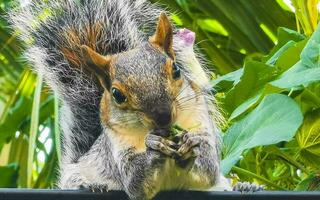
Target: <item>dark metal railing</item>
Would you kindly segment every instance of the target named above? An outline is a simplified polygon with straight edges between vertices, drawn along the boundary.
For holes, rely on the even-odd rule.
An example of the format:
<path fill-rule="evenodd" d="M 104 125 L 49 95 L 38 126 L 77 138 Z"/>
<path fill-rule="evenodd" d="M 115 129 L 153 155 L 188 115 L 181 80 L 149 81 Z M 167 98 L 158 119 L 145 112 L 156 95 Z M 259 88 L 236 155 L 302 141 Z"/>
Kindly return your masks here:
<path fill-rule="evenodd" d="M 192 191 L 169 191 L 160 193 L 154 198 L 157 200 L 165 199 L 166 200 L 199 200 L 203 199 L 208 200 L 288 200 L 320 200 L 320 192 L 303 192 L 281 191 L 266 191 L 258 192 L 251 194 L 242 194 L 238 192 L 214 192 Z M 128 199 L 127 195 L 121 191 L 112 191 L 101 193 L 94 193 L 86 191 L 70 190 L 51 190 L 29 189 L 0 189 L 0 200 L 74 200 L 106 200 L 113 199 L 117 200 Z"/>

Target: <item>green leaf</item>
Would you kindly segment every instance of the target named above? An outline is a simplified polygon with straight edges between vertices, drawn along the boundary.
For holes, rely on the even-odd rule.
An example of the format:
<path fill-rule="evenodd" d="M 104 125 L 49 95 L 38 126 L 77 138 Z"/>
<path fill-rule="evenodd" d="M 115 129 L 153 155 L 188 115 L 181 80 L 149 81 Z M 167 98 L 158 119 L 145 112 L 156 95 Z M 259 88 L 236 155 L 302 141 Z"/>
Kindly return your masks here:
<path fill-rule="evenodd" d="M 312 35 L 302 52 L 301 55 L 301 60 L 303 64 L 309 67 L 315 67 L 320 68 L 320 22 L 319 25 L 317 29 Z"/>
<path fill-rule="evenodd" d="M 276 155 L 280 157 L 298 169 L 302 170 L 303 172 L 308 173 L 307 169 L 295 159 L 290 155 L 275 145 L 272 145 L 265 147 L 263 150 L 271 154 L 272 154 Z"/>
<path fill-rule="evenodd" d="M 1 176 L 0 183 L 0 188 L 13 188 L 17 187 L 18 173 L 19 168 L 17 164 L 10 164 L 6 166 L 0 166 L 0 172 Z"/>
<path fill-rule="evenodd" d="M 11 148 L 9 158 L 8 163 L 19 163 L 19 175 L 18 184 L 19 186 L 24 188 L 27 187 L 27 170 L 28 150 L 28 138 L 22 133 L 20 133 L 18 137 L 14 137 L 12 140 L 11 144 Z"/>
<path fill-rule="evenodd" d="M 274 79 L 278 72 L 277 70 L 280 69 L 279 71 L 283 71 L 290 67 L 300 59 L 300 54 L 307 41 L 308 40 L 304 40 L 297 43 L 291 40 L 290 40 L 285 44 L 277 51 L 266 61 L 266 65 L 264 65 L 264 69 L 261 67 L 253 67 L 250 64 L 251 60 L 245 64 L 244 71 L 240 75 L 240 70 L 230 73 L 219 78 L 214 81 L 215 87 L 220 89 L 219 86 L 224 89 L 231 88 L 232 82 L 235 87 L 229 91 L 225 100 L 226 105 L 227 109 L 232 108 L 230 109 L 234 108 L 228 104 L 228 101 L 234 103 L 242 99 L 246 99 L 234 109 L 229 118 L 230 121 L 237 117 L 243 113 L 255 104 L 256 104 L 263 94 L 269 94 L 265 91 L 265 88 L 277 88 L 277 91 L 272 92 L 278 92 L 282 91 L 281 89 L 266 83 Z M 237 94 L 243 96 L 234 96 L 229 100 L 228 100 L 233 92 L 237 89 L 239 90 Z M 260 78 L 261 79 L 265 79 L 259 83 L 253 83 L 258 85 L 252 86 L 253 81 L 257 80 L 258 82 Z M 259 72 L 265 69 L 270 70 L 263 73 L 259 74 Z M 278 66 L 278 68 L 273 68 L 267 65 L 274 65 Z M 243 91 L 238 88 L 247 88 L 247 91 Z M 252 67 L 255 71 L 255 74 L 251 73 Z M 262 76 L 267 76 L 265 75 L 270 75 L 267 77 L 259 78 Z M 239 78 L 243 73 L 240 82 L 239 82 Z M 263 64 L 259 64 L 259 66 L 263 66 Z M 258 65 L 257 62 L 253 65 Z M 250 66 L 251 70 L 247 69 Z M 242 81 L 242 87 L 240 86 Z M 256 89 L 252 89 L 253 86 Z"/>
<path fill-rule="evenodd" d="M 320 179 L 319 175 L 314 174 L 310 174 L 308 177 L 303 180 L 296 186 L 295 191 L 319 191 L 320 189 Z"/>
<path fill-rule="evenodd" d="M 225 75 L 221 76 L 216 79 L 210 82 L 212 86 L 216 92 L 224 92 L 230 89 L 236 84 L 240 81 L 240 77 L 242 76 L 243 72 L 243 68 L 242 68 L 235 71 L 229 73 Z"/>
<path fill-rule="evenodd" d="M 246 61 L 243 74 L 240 80 L 227 94 L 223 102 L 225 109 L 231 114 L 236 108 L 249 99 L 255 98 L 257 94 L 263 89 L 264 85 L 274 78 L 277 74 L 277 69 L 263 63 L 255 61 Z"/>
<path fill-rule="evenodd" d="M 298 91 L 296 92 L 300 92 L 294 99 L 300 106 L 301 110 L 304 114 L 315 110 L 320 108 L 320 82 L 316 82 L 310 85 L 301 92 L 302 91 Z"/>
<path fill-rule="evenodd" d="M 59 115 L 59 101 L 58 96 L 55 92 L 54 97 L 54 138 L 56 150 L 57 156 L 59 163 L 61 160 L 61 154 L 62 156 L 61 149 L 61 140 L 60 127 L 59 122 L 60 124 Z"/>
<path fill-rule="evenodd" d="M 285 90 L 283 89 L 281 89 L 269 84 L 267 84 L 262 87 L 264 88 L 260 90 L 250 97 L 244 102 L 235 109 L 232 113 L 228 120 L 230 121 L 236 118 L 244 113 L 250 108 L 257 104 L 262 98 L 264 96 L 274 93 L 279 93 Z"/>
<path fill-rule="evenodd" d="M 34 154 L 36 147 L 36 140 L 38 131 L 39 121 L 40 101 L 42 85 L 43 78 L 42 77 L 40 73 L 37 78 L 37 82 L 33 101 L 31 119 L 31 123 L 29 135 L 29 144 L 28 151 L 27 176 L 27 185 L 30 189 L 32 186 L 32 174 Z"/>
<path fill-rule="evenodd" d="M 241 120 L 235 123 L 228 129 L 223 137 L 223 152 L 224 158 L 222 161 L 221 166 L 223 174 L 228 173 L 232 167 L 240 158 L 243 151 L 257 146 L 274 144 L 283 141 L 288 141 L 292 138 L 302 122 L 303 116 L 297 104 L 290 98 L 284 95 L 278 94 L 271 94 L 264 98 L 264 100 L 260 103 L 258 107 Z"/>
<path fill-rule="evenodd" d="M 302 93 L 296 98 L 296 101 L 298 101 L 303 109 L 302 111 L 305 113 L 309 111 L 314 110 L 320 108 L 320 83 L 316 84 L 314 84 L 304 89 Z"/>
<path fill-rule="evenodd" d="M 9 100 L 6 104 L 0 120 L 0 144 L 6 142 L 8 138 L 15 134 L 21 124 L 29 114 L 31 109 L 30 109 L 32 101 L 30 97 L 34 90 L 34 83 L 36 76 L 31 70 L 25 70 L 21 75 L 20 79 L 17 81 L 16 92 L 12 93 Z"/>
<path fill-rule="evenodd" d="M 291 40 L 297 42 L 304 40 L 306 37 L 300 33 L 291 29 L 290 29 L 283 27 L 279 27 L 278 30 L 278 45 L 282 45 L 286 43 Z"/>
<path fill-rule="evenodd" d="M 282 88 L 294 88 L 303 85 L 308 85 L 313 82 L 320 80 L 320 23 L 318 28 L 311 37 L 302 52 L 300 58 L 302 59 L 298 62 L 291 68 L 280 76 L 279 79 L 272 82 L 273 85 Z"/>
<path fill-rule="evenodd" d="M 280 56 L 291 47 L 295 45 L 296 43 L 293 41 L 289 41 L 284 45 L 277 51 L 267 60 L 266 64 L 273 65 L 274 65 Z"/>
<path fill-rule="evenodd" d="M 228 120 L 232 120 L 237 117 L 243 113 L 251 107 L 257 102 L 258 102 L 258 101 L 262 95 L 263 92 L 262 91 L 258 91 L 256 94 L 251 97 L 250 97 L 244 102 L 233 111 Z"/>
<path fill-rule="evenodd" d="M 277 87 L 282 88 L 292 89 L 296 89 L 303 85 L 307 86 L 309 84 L 320 80 L 320 67 L 311 67 L 311 68 L 299 61 L 298 63 L 297 63 L 291 68 L 285 72 L 276 80 L 271 82 L 271 84 Z"/>
<path fill-rule="evenodd" d="M 49 188 L 53 186 L 55 184 L 52 182 L 56 180 L 57 172 L 57 168 L 58 164 L 57 155 L 55 151 L 52 151 L 47 158 L 47 161 L 44 167 L 41 171 L 34 185 L 34 188 Z"/>
<path fill-rule="evenodd" d="M 300 60 L 300 55 L 308 40 L 307 39 L 299 42 L 288 41 L 290 42 L 287 42 L 292 44 L 292 45 L 284 51 L 280 55 L 277 60 L 275 64 L 281 71 L 282 73 L 290 68 Z"/>
<path fill-rule="evenodd" d="M 299 130 L 298 135 L 297 133 L 296 139 L 299 145 L 301 153 L 303 155 L 302 159 L 317 169 L 320 164 L 320 109 L 309 112 L 305 116 L 304 122 L 303 124 Z"/>
<path fill-rule="evenodd" d="M 295 31 L 283 27 L 279 27 L 281 28 L 278 28 L 278 32 L 277 37 L 278 35 L 278 41 L 277 45 L 273 47 L 274 48 L 270 51 L 269 55 L 262 59 L 265 63 L 267 60 L 271 60 L 269 59 L 274 56 L 274 54 L 280 50 L 283 46 L 288 45 L 288 43 L 295 43 L 305 39 L 305 36 Z"/>

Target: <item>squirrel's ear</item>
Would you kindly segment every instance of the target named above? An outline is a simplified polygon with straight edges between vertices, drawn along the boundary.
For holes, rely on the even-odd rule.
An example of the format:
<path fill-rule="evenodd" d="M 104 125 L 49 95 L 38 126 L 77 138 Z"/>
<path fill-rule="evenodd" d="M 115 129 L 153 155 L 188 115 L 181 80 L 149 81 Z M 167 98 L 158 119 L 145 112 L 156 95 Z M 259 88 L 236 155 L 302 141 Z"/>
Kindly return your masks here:
<path fill-rule="evenodd" d="M 111 61 L 111 57 L 109 56 L 104 56 L 98 53 L 89 47 L 85 45 L 82 45 L 81 48 L 82 55 L 86 65 L 85 66 L 87 70 L 95 74 L 96 76 L 99 80 L 102 87 L 109 90 L 111 86 L 110 79 Z"/>
<path fill-rule="evenodd" d="M 162 48 L 167 55 L 173 59 L 174 59 L 173 42 L 173 29 L 170 21 L 167 16 L 163 11 L 160 15 L 156 30 L 155 34 L 149 39 L 149 43 L 150 42 L 157 45 Z"/>

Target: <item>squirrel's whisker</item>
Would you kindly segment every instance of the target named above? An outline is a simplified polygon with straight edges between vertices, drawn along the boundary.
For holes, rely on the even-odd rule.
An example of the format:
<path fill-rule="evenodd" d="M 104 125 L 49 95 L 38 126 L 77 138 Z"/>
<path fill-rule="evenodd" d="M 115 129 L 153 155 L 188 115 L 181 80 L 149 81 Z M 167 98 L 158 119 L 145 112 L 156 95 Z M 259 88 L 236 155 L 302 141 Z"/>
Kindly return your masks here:
<path fill-rule="evenodd" d="M 196 99 L 204 94 L 200 93 L 195 93 L 197 94 L 186 96 L 187 97 L 183 97 L 179 99 L 176 100 L 181 104 L 183 104 L 191 101 L 192 100 Z"/>

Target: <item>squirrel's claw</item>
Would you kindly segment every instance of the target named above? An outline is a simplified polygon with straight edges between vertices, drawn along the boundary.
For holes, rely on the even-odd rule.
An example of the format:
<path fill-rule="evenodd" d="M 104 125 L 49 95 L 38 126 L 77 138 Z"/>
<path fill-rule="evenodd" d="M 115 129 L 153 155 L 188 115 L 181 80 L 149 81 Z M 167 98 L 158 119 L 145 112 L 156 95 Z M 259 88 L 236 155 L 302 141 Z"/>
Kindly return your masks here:
<path fill-rule="evenodd" d="M 173 142 L 169 140 L 165 139 L 160 136 L 152 134 L 148 134 L 145 139 L 145 143 L 147 147 L 160 152 L 168 156 L 173 157 L 177 156 L 179 153 L 174 149 L 173 149 L 176 144 Z"/>
<path fill-rule="evenodd" d="M 197 136 L 199 135 L 191 134 L 187 134 L 183 136 L 182 141 L 183 143 L 178 150 L 178 152 L 182 154 L 183 155 L 190 151 L 191 148 L 199 144 L 201 140 L 201 137 Z"/>

